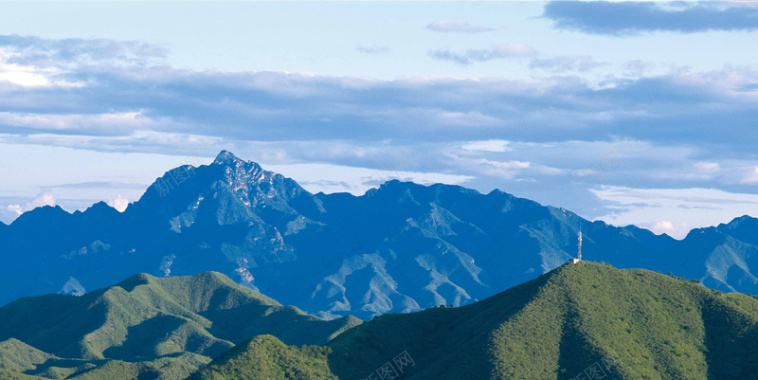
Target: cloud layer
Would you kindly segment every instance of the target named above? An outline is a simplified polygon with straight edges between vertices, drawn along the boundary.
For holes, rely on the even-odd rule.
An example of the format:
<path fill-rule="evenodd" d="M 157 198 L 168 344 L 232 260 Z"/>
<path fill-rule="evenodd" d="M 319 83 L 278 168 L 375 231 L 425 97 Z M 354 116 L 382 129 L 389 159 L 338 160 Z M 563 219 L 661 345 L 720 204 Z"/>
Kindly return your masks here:
<path fill-rule="evenodd" d="M 471 49 L 459 54 L 446 49 L 433 50 L 429 52 L 430 56 L 436 59 L 452 61 L 464 65 L 468 65 L 475 61 L 484 62 L 496 59 L 521 58 L 527 58 L 536 56 L 536 51 L 532 48 L 523 44 L 501 44 L 488 49 Z"/>
<path fill-rule="evenodd" d="M 161 48 L 138 43 L 80 40 L 59 40 L 6 36 L 0 42 L 0 143 L 45 145 L 108 152 L 143 152 L 210 157 L 227 148 L 245 158 L 282 165 L 313 164 L 339 166 L 345 175 L 304 181 L 313 189 L 359 191 L 382 182 L 379 177 L 364 172 L 379 172 L 404 152 L 412 152 L 413 168 L 393 169 L 398 178 L 459 183 L 486 191 L 496 187 L 543 202 L 607 217 L 619 194 L 595 192 L 603 185 L 623 189 L 650 188 L 719 188 L 731 193 L 748 193 L 758 185 L 758 156 L 754 147 L 758 132 L 754 127 L 758 116 L 758 70 L 753 67 L 729 67 L 704 73 L 678 68 L 664 74 L 633 79 L 609 76 L 597 84 L 564 72 L 588 70 L 598 64 L 587 56 L 543 58 L 525 44 L 498 45 L 489 49 L 439 53 L 458 63 L 504 59 L 521 59 L 547 73 L 560 72 L 561 76 L 505 78 L 429 77 L 388 80 L 275 72 L 234 72 L 181 70 L 165 64 Z M 675 219 L 650 220 L 650 226 L 678 228 Z M 17 80 L 20 72 L 35 76 L 43 86 Z M 607 155 L 612 153 L 622 165 L 607 166 Z M 117 196 L 109 201 L 122 207 L 125 201 Z M 597 199 L 608 201 L 604 208 L 597 208 Z M 345 167 L 360 168 L 364 171 L 348 173 Z M 13 201 L 22 210 L 24 202 Z"/>
<path fill-rule="evenodd" d="M 690 33 L 710 31 L 747 31 L 758 30 L 758 8 L 748 4 L 718 2 L 672 3 L 640 2 L 571 1 L 552 1 L 545 5 L 543 17 L 554 21 L 557 28 L 572 30 L 593 34 L 622 35 L 634 35 L 646 32 L 669 32 Z"/>

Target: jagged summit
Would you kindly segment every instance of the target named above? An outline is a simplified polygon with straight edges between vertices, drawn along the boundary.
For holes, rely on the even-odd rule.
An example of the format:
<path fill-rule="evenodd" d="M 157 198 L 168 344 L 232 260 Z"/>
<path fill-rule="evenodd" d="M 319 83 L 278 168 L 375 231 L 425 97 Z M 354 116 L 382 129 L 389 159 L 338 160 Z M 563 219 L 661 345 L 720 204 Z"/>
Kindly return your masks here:
<path fill-rule="evenodd" d="M 85 212 L 88 210 L 105 210 L 113 208 L 107 204 L 107 203 L 103 201 L 98 201 L 100 202 L 95 203 L 91 206 L 85 210 Z"/>
<path fill-rule="evenodd" d="M 226 150 L 222 150 L 216 157 L 213 163 L 215 165 L 229 165 L 234 164 L 240 162 L 246 162 L 239 158 L 231 152 Z"/>
<path fill-rule="evenodd" d="M 231 152 L 223 149 L 216 157 L 211 166 L 216 167 L 226 167 L 232 169 L 225 171 L 229 174 L 234 174 L 238 175 L 243 174 L 249 174 L 270 177 L 277 175 L 276 173 L 269 171 L 263 169 L 261 165 L 256 162 L 242 159 L 235 155 Z"/>
<path fill-rule="evenodd" d="M 245 161 L 226 150 L 222 150 L 211 165 L 203 165 L 196 167 L 189 165 L 184 165 L 170 170 L 158 178 L 154 182 L 133 209 L 144 209 L 143 200 L 148 200 L 152 207 L 156 207 L 155 203 L 167 200 L 171 203 L 178 200 L 181 204 L 175 204 L 171 207 L 188 207 L 189 202 L 197 202 L 200 198 L 205 199 L 213 197 L 225 188 L 233 192 L 240 193 L 241 198 L 251 198 L 251 191 L 255 193 L 272 192 L 269 188 L 258 191 L 265 182 L 272 186 L 275 182 L 286 183 L 286 187 L 299 187 L 295 181 L 273 172 L 264 170 L 260 165 L 252 161 Z M 243 203 L 258 203 L 247 199 L 242 199 Z M 271 194 L 266 194 L 270 198 Z"/>
<path fill-rule="evenodd" d="M 75 214 L 80 214 L 88 216 L 94 216 L 101 217 L 112 216 L 120 212 L 103 201 L 101 201 L 94 204 L 82 212 L 76 211 Z"/>

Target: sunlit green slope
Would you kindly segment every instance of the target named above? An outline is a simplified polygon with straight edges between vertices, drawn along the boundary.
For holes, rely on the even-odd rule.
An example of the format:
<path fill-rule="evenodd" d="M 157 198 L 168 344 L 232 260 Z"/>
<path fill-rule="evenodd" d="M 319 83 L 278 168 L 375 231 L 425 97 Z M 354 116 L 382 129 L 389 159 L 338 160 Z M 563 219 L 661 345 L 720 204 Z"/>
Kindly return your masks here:
<path fill-rule="evenodd" d="M 382 316 L 346 332 L 327 345 L 328 355 L 309 358 L 313 369 L 328 365 L 330 372 L 315 372 L 309 379 L 361 379 L 388 369 L 386 365 L 406 379 L 592 379 L 591 375 L 606 379 L 746 379 L 758 373 L 758 299 L 740 294 L 727 294 L 707 289 L 696 283 L 644 270 L 618 270 L 608 265 L 583 262 L 563 266 L 536 279 L 474 304 L 457 308 L 436 308 L 414 313 Z M 287 379 L 281 374 L 288 366 L 282 361 L 265 362 L 251 358 L 273 357 L 273 349 L 282 351 L 281 346 L 270 343 L 238 349 L 224 355 L 238 355 L 236 360 L 216 361 L 198 374 L 199 379 L 244 379 L 237 375 L 241 370 L 256 371 L 265 365 L 269 379 Z M 289 347 L 289 355 L 300 355 L 298 365 L 301 371 L 306 359 L 301 352 Z M 278 368 L 279 372 L 271 372 L 271 366 Z"/>

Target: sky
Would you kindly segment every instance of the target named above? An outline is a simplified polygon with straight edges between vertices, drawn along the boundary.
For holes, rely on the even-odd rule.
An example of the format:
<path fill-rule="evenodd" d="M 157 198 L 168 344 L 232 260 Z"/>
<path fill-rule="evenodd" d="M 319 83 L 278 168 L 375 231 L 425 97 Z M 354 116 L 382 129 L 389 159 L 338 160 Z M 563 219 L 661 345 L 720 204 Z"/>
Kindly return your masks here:
<path fill-rule="evenodd" d="M 758 51 L 758 4 L 749 2 L 358 2 L 0 2 L 0 221 L 10 223 L 23 212 L 45 205 L 59 205 L 68 211 L 82 210 L 102 200 L 122 211 L 165 171 L 183 164 L 209 164 L 223 148 L 292 178 L 312 192 L 349 192 L 359 195 L 389 179 L 460 185 L 486 192 L 497 189 L 616 225 L 635 225 L 682 239 L 690 229 L 724 223 L 744 214 L 758 217 Z"/>

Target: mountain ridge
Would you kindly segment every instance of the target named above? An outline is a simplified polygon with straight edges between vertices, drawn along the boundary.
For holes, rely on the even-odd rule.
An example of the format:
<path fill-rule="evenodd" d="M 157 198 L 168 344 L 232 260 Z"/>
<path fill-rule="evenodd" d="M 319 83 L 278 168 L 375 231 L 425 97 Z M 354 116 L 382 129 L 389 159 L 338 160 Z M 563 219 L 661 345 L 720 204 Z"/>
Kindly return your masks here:
<path fill-rule="evenodd" d="M 109 285 L 112 278 L 145 272 L 158 276 L 188 275 L 211 270 L 221 272 L 243 285 L 325 318 L 354 315 L 364 319 L 390 312 L 407 312 L 442 304 L 464 305 L 486 297 L 556 268 L 575 255 L 578 230 L 584 234 L 583 254 L 587 259 L 608 262 L 623 268 L 640 267 L 701 280 L 712 289 L 758 293 L 758 282 L 752 268 L 758 267 L 757 219 L 745 216 L 711 229 L 695 229 L 682 241 L 633 226 L 615 227 L 600 221 L 590 222 L 565 209 L 547 206 L 497 190 L 485 194 L 465 187 L 439 184 L 425 186 L 393 179 L 359 197 L 348 193 L 312 194 L 290 179 L 223 150 L 212 164 L 195 168 L 187 165 L 172 169 L 156 180 L 139 200 L 120 213 L 101 202 L 82 212 L 69 213 L 58 207 L 43 207 L 25 213 L 0 232 L 6 266 L 0 269 L 0 304 L 25 295 L 59 292 L 75 292 Z"/>

